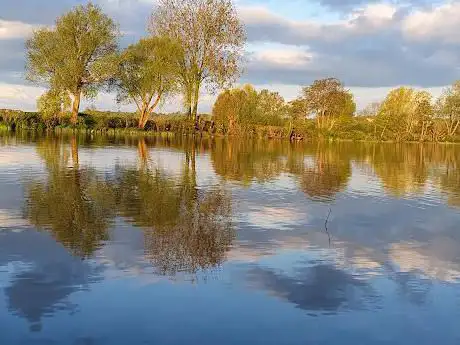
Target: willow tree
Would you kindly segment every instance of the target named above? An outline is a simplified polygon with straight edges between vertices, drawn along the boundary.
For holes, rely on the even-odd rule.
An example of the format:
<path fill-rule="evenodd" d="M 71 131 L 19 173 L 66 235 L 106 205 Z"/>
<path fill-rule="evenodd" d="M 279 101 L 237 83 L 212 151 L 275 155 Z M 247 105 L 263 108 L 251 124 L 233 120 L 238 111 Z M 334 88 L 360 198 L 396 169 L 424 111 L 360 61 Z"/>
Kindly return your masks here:
<path fill-rule="evenodd" d="M 111 78 L 114 71 L 114 61 L 119 33 L 117 26 L 112 19 L 105 15 L 99 7 L 90 3 L 85 6 L 80 5 L 57 19 L 54 28 L 43 28 L 36 31 L 26 44 L 27 54 L 27 62 L 26 67 L 28 79 L 41 84 L 46 84 L 50 89 L 67 92 L 72 99 L 72 123 L 76 123 L 82 95 L 86 97 L 95 97 L 99 89 Z"/>
<path fill-rule="evenodd" d="M 139 114 L 138 128 L 144 128 L 151 114 L 163 98 L 174 91 L 176 87 L 177 75 L 173 57 L 180 53 L 179 47 L 168 38 L 152 37 L 153 38 L 143 39 L 136 44 L 130 46 L 121 54 L 120 59 L 119 70 L 117 75 L 118 83 L 118 102 L 131 102 L 135 103 Z"/>
<path fill-rule="evenodd" d="M 176 55 L 176 64 L 180 77 L 180 82 L 184 95 L 184 102 L 189 116 L 196 119 L 201 87 L 205 84 L 211 93 L 219 88 L 230 86 L 239 75 L 245 40 L 245 34 L 244 29 L 231 0 L 159 0 L 153 11 L 149 27 L 150 32 L 155 36 L 167 36 L 177 41 L 182 49 L 181 54 Z"/>

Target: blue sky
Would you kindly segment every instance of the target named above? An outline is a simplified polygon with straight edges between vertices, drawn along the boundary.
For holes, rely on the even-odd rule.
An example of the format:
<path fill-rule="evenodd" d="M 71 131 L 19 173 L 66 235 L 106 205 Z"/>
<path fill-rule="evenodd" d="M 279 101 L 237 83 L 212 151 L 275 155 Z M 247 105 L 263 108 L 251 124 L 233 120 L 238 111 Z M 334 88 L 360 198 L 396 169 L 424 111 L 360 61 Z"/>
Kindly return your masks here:
<path fill-rule="evenodd" d="M 302 85 L 307 85 L 316 79 L 334 76 L 341 80 L 354 92 L 359 108 L 370 102 L 381 100 L 391 88 L 402 85 L 408 85 L 427 89 L 437 96 L 443 88 L 460 78 L 460 35 L 460 1 L 392 0 L 235 0 L 238 12 L 246 27 L 248 37 L 244 73 L 239 83 L 253 83 L 259 88 L 268 88 L 278 91 L 288 100 L 296 98 Z M 53 25 L 54 18 L 85 0 L 0 0 L 0 108 L 20 108 L 31 110 L 35 108 L 36 99 L 44 90 L 24 81 L 24 42 L 34 29 L 41 26 Z M 110 15 L 119 22 L 124 35 L 122 45 L 134 42 L 145 33 L 146 24 L 156 0 L 94 0 Z M 114 110 L 131 108 L 115 104 L 113 95 L 102 93 L 95 101 L 85 102 L 83 106 L 94 105 L 100 108 Z M 215 96 L 204 94 L 200 109 L 207 112 L 211 109 Z M 180 99 L 172 99 L 162 106 L 164 111 L 173 111 L 180 107 Z"/>

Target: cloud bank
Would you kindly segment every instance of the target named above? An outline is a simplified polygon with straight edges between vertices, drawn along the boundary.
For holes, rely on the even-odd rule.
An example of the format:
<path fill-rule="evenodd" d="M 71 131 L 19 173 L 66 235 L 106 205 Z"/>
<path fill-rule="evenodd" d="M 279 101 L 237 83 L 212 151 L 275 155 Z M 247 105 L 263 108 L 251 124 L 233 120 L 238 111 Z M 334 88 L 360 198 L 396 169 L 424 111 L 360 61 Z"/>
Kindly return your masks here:
<path fill-rule="evenodd" d="M 315 79 L 333 76 L 343 80 L 355 93 L 359 106 L 383 97 L 388 89 L 402 85 L 416 86 L 439 92 L 444 87 L 459 78 L 460 37 L 457 33 L 460 28 L 460 1 L 441 1 L 409 0 L 405 1 L 351 0 L 312 0 L 308 1 L 290 0 L 240 0 L 236 2 L 239 14 L 247 29 L 248 40 L 244 73 L 239 83 L 252 83 L 259 87 L 272 87 L 289 99 L 296 97 L 301 86 L 311 83 Z M 0 4 L 0 107 L 33 108 L 37 95 L 43 90 L 26 84 L 23 77 L 24 65 L 24 41 L 37 26 L 52 25 L 56 17 L 84 0 L 51 0 L 44 2 L 32 0 L 18 0 Z M 155 0 L 97 0 L 107 13 L 118 21 L 124 35 L 122 45 L 132 43 L 145 34 L 146 24 Z M 95 102 L 96 106 L 117 111 L 118 107 L 110 95 L 103 95 Z M 214 97 L 208 96 L 201 106 L 202 111 L 210 111 Z M 180 101 L 175 100 L 166 105 L 165 110 L 175 110 L 180 108 Z"/>

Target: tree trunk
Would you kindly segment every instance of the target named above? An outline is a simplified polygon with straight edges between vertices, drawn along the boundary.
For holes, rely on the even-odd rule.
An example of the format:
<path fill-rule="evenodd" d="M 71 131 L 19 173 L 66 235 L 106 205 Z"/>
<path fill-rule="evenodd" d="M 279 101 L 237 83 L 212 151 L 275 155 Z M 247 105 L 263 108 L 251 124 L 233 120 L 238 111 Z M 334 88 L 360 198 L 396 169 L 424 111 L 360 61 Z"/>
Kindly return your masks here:
<path fill-rule="evenodd" d="M 384 126 L 380 136 L 380 140 L 382 140 L 385 132 L 386 130 L 386 126 Z"/>
<path fill-rule="evenodd" d="M 200 88 L 200 84 L 198 81 L 194 87 L 193 102 L 193 111 L 192 115 L 195 122 L 196 125 L 198 112 L 198 107 Z"/>
<path fill-rule="evenodd" d="M 425 122 L 422 122 L 422 127 L 421 134 L 419 140 L 421 142 L 425 141 L 424 140 L 425 134 Z"/>
<path fill-rule="evenodd" d="M 332 119 L 330 120 L 329 131 L 332 131 L 335 125 L 336 120 Z"/>
<path fill-rule="evenodd" d="M 189 84 L 186 89 L 186 97 L 185 101 L 187 116 L 190 120 L 192 117 L 192 92 L 191 85 Z"/>
<path fill-rule="evenodd" d="M 451 136 L 455 135 L 457 131 L 457 129 L 458 129 L 460 125 L 460 121 L 457 121 L 452 131 L 452 132 Z"/>
<path fill-rule="evenodd" d="M 71 123 L 74 125 L 76 125 L 78 120 L 78 115 L 80 106 L 81 96 L 81 91 L 78 90 L 73 96 L 73 100 L 71 118 Z"/>
<path fill-rule="evenodd" d="M 147 107 L 144 103 L 140 112 L 140 116 L 138 122 L 138 129 L 144 129 L 145 125 L 147 121 L 146 120 L 147 116 L 146 111 L 147 113 Z"/>

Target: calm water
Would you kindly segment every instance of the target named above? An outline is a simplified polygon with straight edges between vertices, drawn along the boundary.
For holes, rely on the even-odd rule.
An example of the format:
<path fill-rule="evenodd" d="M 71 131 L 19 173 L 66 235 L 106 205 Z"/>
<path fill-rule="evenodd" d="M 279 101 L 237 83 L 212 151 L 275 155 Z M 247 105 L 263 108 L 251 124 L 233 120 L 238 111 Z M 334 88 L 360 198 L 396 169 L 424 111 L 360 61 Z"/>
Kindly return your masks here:
<path fill-rule="evenodd" d="M 68 137 L 28 137 L 0 136 L 0 344 L 382 344 L 460 344 L 460 146 L 373 144 L 301 144 L 207 140 Z"/>

